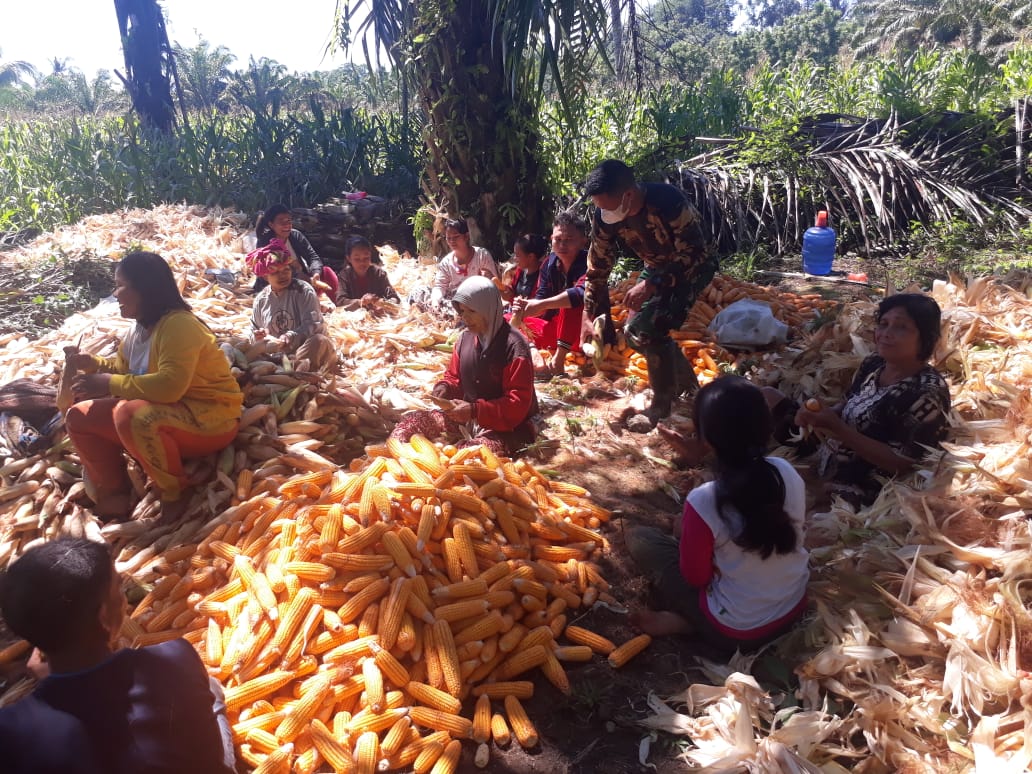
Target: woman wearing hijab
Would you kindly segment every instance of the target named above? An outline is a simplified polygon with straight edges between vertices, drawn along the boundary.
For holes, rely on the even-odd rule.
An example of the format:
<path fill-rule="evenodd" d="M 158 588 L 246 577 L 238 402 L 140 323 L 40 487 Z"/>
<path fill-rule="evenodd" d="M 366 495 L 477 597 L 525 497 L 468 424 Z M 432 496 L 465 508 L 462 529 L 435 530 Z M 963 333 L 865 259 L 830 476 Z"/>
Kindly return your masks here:
<path fill-rule="evenodd" d="M 444 436 L 455 439 L 461 437 L 460 426 L 472 424 L 472 437 L 461 446 L 483 445 L 500 456 L 514 456 L 536 438 L 536 430 L 531 419 L 538 411 L 530 349 L 527 339 L 504 320 L 500 293 L 492 281 L 485 277 L 475 276 L 462 281 L 451 302 L 466 327 L 454 347 L 451 361 L 443 377 L 433 388 L 433 396 L 444 401 L 450 401 L 450 407 L 441 410 L 413 412 L 403 417 L 392 433 L 392 437 L 406 442 L 417 432 L 432 440 Z"/>

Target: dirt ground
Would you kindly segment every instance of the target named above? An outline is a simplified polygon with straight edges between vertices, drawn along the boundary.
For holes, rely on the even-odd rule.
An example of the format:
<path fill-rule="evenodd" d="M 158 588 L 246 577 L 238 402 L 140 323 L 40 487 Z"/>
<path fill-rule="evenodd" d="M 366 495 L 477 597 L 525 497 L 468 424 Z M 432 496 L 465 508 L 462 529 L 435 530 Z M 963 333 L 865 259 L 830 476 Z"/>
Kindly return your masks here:
<path fill-rule="evenodd" d="M 535 465 L 565 481 L 586 487 L 594 499 L 614 513 L 602 530 L 610 544 L 600 562 L 612 593 L 630 612 L 650 606 L 650 589 L 627 555 L 623 538 L 624 527 L 641 524 L 668 530 L 681 512 L 684 494 L 708 478 L 704 470 L 676 468 L 671 461 L 672 451 L 654 430 L 646 434 L 629 432 L 620 417 L 635 400 L 634 387 L 623 380 L 614 383 L 597 378 L 583 380 L 557 379 L 537 387 L 549 421 L 544 434 L 551 442 L 536 451 Z M 649 713 L 646 701 L 649 691 L 663 697 L 679 693 L 694 682 L 709 682 L 698 663 L 705 654 L 700 643 L 684 637 L 656 638 L 650 647 L 620 670 L 611 669 L 603 656 L 583 665 L 566 664 L 573 691 L 565 697 L 541 676 L 535 677 L 535 695 L 526 705 L 542 741 L 530 752 L 513 745 L 500 756 L 493 747 L 489 770 L 503 772 L 564 772 L 568 774 L 622 774 L 646 770 L 639 762 L 639 744 L 650 734 L 637 723 Z M 771 694 L 790 704 L 796 684 L 793 669 L 809 655 L 807 626 L 805 622 L 758 657 L 753 674 Z M 859 284 L 831 282 L 808 277 L 768 279 L 786 290 L 802 293 L 816 292 L 846 302 L 875 296 L 875 288 Z M 601 608 L 571 616 L 569 622 L 584 626 L 620 643 L 639 633 L 628 623 L 628 617 Z M 684 771 L 686 763 L 678 756 L 687 740 L 661 734 L 651 745 L 647 761 L 659 774 Z M 690 417 L 690 405 L 679 402 L 671 421 L 674 425 Z M 464 752 L 460 771 L 474 771 L 472 746 Z"/>

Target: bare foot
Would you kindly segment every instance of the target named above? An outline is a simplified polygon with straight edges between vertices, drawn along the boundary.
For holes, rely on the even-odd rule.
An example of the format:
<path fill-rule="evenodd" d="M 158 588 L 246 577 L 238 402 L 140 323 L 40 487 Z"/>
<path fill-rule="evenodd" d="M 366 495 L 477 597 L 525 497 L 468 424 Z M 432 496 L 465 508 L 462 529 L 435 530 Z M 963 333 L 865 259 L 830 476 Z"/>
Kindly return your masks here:
<path fill-rule="evenodd" d="M 685 435 L 661 423 L 656 426 L 659 434 L 673 449 L 677 457 L 678 464 L 688 467 L 695 467 L 699 465 L 705 455 L 705 443 L 695 437 Z"/>
<path fill-rule="evenodd" d="M 98 495 L 92 510 L 95 516 L 103 522 L 120 521 L 126 521 L 131 516 L 133 508 L 132 496 L 127 492 L 104 495 Z"/>
<path fill-rule="evenodd" d="M 174 524 L 181 520 L 188 510 L 190 499 L 189 494 L 185 493 L 178 500 L 172 501 L 161 501 L 160 511 L 156 521 L 157 525 L 169 525 Z"/>
<path fill-rule="evenodd" d="M 644 633 L 658 637 L 682 634 L 688 634 L 693 631 L 691 626 L 685 618 L 671 611 L 665 611 L 643 610 L 629 615 L 629 622 Z"/>

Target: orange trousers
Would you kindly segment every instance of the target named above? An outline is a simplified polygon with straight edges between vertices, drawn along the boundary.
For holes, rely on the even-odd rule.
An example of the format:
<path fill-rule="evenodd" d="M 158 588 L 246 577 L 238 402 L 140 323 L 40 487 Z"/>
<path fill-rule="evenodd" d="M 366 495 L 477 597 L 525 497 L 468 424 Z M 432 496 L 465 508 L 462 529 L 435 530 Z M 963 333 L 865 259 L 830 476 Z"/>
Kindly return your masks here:
<path fill-rule="evenodd" d="M 177 501 L 188 482 L 183 471 L 183 459 L 207 455 L 221 450 L 234 441 L 240 421 L 234 419 L 231 428 L 202 428 L 183 405 L 155 403 L 144 400 L 125 400 L 113 397 L 85 401 L 72 405 L 66 417 L 66 428 L 78 452 L 84 469 L 99 497 L 126 491 L 130 485 L 126 467 L 125 451 L 137 460 L 157 487 L 163 501 Z"/>

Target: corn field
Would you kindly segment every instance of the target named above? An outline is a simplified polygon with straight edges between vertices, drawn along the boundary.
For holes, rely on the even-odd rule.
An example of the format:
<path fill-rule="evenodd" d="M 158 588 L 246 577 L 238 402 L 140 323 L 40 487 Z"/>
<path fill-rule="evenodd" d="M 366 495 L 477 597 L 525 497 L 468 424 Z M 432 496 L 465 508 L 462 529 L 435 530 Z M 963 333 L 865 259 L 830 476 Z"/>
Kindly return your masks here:
<path fill-rule="evenodd" d="M 124 207 L 148 207 L 162 202 L 229 203 L 251 212 L 275 201 L 297 204 L 319 201 L 353 187 L 391 197 L 410 198 L 417 194 L 418 151 L 402 138 L 416 136 L 414 128 L 406 133 L 398 117 L 350 109 L 325 110 L 315 103 L 307 113 L 282 117 L 213 115 L 195 118 L 176 135 L 165 135 L 145 129 L 134 118 L 116 117 L 85 118 L 5 124 L 0 131 L 0 233 L 73 222 L 87 215 Z"/>

